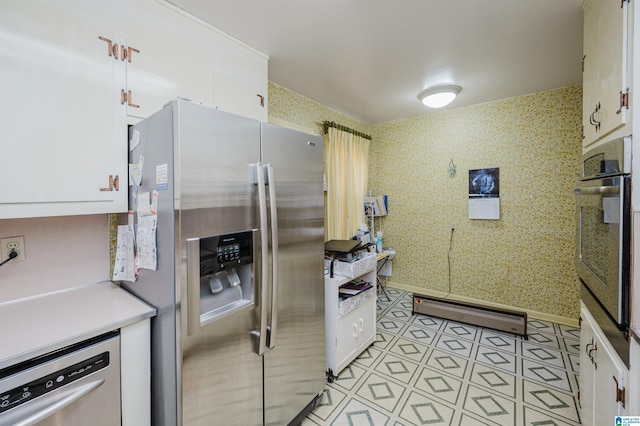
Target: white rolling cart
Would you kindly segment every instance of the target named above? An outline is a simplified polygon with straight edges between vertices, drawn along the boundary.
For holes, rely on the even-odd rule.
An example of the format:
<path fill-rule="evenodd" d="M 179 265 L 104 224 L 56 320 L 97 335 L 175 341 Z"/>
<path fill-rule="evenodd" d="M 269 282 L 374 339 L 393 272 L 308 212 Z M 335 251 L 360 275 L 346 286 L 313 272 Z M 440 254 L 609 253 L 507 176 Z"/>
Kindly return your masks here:
<path fill-rule="evenodd" d="M 335 261 L 333 279 L 329 274 L 325 275 L 325 336 L 327 379 L 331 383 L 342 370 L 376 340 L 376 271 L 377 257 L 375 253 L 361 252 L 359 260 L 350 263 Z M 346 299 L 342 299 L 339 295 L 340 286 L 355 280 L 368 282 L 372 287 Z"/>

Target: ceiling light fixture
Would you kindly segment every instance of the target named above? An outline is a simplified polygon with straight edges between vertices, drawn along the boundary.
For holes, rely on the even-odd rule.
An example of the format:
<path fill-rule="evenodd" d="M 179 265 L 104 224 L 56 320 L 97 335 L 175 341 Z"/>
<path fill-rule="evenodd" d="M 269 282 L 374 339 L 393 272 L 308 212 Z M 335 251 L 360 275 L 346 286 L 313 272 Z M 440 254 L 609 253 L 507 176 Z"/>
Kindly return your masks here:
<path fill-rule="evenodd" d="M 445 106 L 452 102 L 462 89 L 460 86 L 454 85 L 441 85 L 428 88 L 419 93 L 417 97 L 425 106 L 432 108 L 440 108 Z"/>

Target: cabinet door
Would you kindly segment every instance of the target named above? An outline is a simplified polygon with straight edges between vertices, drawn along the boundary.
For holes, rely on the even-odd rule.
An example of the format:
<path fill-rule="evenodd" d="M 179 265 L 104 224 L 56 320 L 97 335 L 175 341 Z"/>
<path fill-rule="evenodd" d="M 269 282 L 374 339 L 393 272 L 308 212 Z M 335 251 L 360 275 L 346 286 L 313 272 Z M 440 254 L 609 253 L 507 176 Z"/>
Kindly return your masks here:
<path fill-rule="evenodd" d="M 585 5 L 584 12 L 583 53 L 584 57 L 583 62 L 583 145 L 586 146 L 595 141 L 597 137 L 595 121 L 596 107 L 598 100 L 598 71 L 597 67 L 598 55 L 597 47 L 598 43 L 598 33 L 593 29 L 598 27 L 598 19 L 601 18 L 597 15 L 596 7 L 592 5 L 596 0 L 591 0 Z"/>
<path fill-rule="evenodd" d="M 593 403 L 594 399 L 595 371 L 592 360 L 588 355 L 592 355 L 595 348 L 595 338 L 593 329 L 587 315 L 581 309 L 580 348 L 580 374 L 579 379 L 580 397 L 579 401 L 581 409 L 582 425 L 594 425 L 594 407 Z"/>
<path fill-rule="evenodd" d="M 347 359 L 351 356 L 358 346 L 360 338 L 360 335 L 358 326 L 359 320 L 362 316 L 360 307 L 338 320 L 337 353 L 337 364 L 341 365 L 345 359 Z"/>
<path fill-rule="evenodd" d="M 188 14 L 164 2 L 152 0 L 143 0 L 126 5 L 127 45 L 134 53 L 126 60 L 127 70 L 127 115 L 140 118 L 144 118 L 162 108 L 164 104 L 179 97 L 236 114 L 267 121 L 266 105 L 267 77 L 267 58 Z M 140 16 L 153 18 L 139 20 Z"/>
<path fill-rule="evenodd" d="M 354 310 L 342 317 L 338 321 L 337 352 L 337 364 L 339 370 L 358 356 L 375 339 L 376 321 L 375 293 L 374 296 L 363 302 Z M 366 291 L 376 291 L 374 289 Z"/>
<path fill-rule="evenodd" d="M 595 386 L 597 386 L 597 392 L 594 398 L 594 425 L 601 425 L 611 424 L 615 416 L 622 415 L 623 412 L 621 403 L 616 402 L 616 389 L 625 387 L 623 372 L 625 368 L 618 361 L 617 356 L 609 351 L 607 344 L 600 339 L 596 338 L 598 346 L 594 356 L 595 363 L 598 365 L 595 371 Z"/>
<path fill-rule="evenodd" d="M 261 76 L 267 75 L 267 62 L 265 58 L 256 53 L 247 50 L 238 52 L 232 56 L 231 63 L 234 67 L 224 66 L 219 63 L 212 72 L 213 94 L 213 103 L 216 108 L 256 119 L 264 122 L 268 121 L 267 112 L 267 79 Z"/>
<path fill-rule="evenodd" d="M 0 18 L 2 45 L 0 52 L 0 85 L 3 149 L 0 158 L 0 218 L 41 216 L 126 211 L 127 199 L 127 168 L 126 127 L 123 114 L 117 109 L 118 88 L 124 77 L 121 65 L 108 55 L 108 43 L 98 38 L 117 39 L 117 29 L 108 24 L 116 21 L 107 4 L 77 0 L 61 1 L 35 1 L 3 0 Z M 109 175 L 120 178 L 120 191 L 100 190 L 109 186 Z"/>
<path fill-rule="evenodd" d="M 625 416 L 629 416 L 638 412 L 635 410 L 631 410 L 630 406 L 634 404 L 634 396 L 636 399 L 638 394 L 631 389 L 633 387 L 631 384 L 631 373 L 630 369 L 623 365 L 620 370 L 621 375 L 619 381 L 619 387 L 622 391 L 625 399 L 624 403 L 620 402 L 619 404 L 619 411 L 620 415 Z M 633 385 L 637 387 L 637 384 Z"/>
<path fill-rule="evenodd" d="M 590 0 L 585 3 L 584 14 L 584 31 L 585 61 L 583 117 L 585 129 L 585 146 L 593 140 L 600 138 L 623 126 L 627 120 L 627 108 L 621 106 L 621 95 L 626 94 L 628 89 L 627 75 L 627 1 L 613 2 L 609 0 Z"/>
<path fill-rule="evenodd" d="M 127 24 L 126 42 L 128 50 L 128 56 L 125 61 L 127 69 L 126 91 L 128 96 L 126 107 L 127 115 L 140 118 L 145 118 L 162 108 L 166 103 L 179 97 L 210 106 L 208 67 L 206 53 L 207 38 L 210 32 L 205 27 L 163 2 L 145 0 L 126 3 L 122 7 L 128 11 L 123 18 Z"/>
<path fill-rule="evenodd" d="M 627 403 L 625 409 L 625 415 L 637 415 L 640 411 L 640 343 L 636 338 L 632 338 L 630 348 L 630 372 L 628 380 L 626 383 L 628 384 L 627 389 L 628 394 Z"/>
<path fill-rule="evenodd" d="M 582 424 L 595 426 L 612 424 L 614 417 L 628 412 L 627 406 L 623 407 L 621 402 L 617 401 L 617 389 L 623 389 L 628 381 L 629 371 L 615 352 L 587 309 L 582 305 L 580 314 L 582 320 L 581 324 L 580 343 L 581 348 L 580 361 L 580 399 Z"/>

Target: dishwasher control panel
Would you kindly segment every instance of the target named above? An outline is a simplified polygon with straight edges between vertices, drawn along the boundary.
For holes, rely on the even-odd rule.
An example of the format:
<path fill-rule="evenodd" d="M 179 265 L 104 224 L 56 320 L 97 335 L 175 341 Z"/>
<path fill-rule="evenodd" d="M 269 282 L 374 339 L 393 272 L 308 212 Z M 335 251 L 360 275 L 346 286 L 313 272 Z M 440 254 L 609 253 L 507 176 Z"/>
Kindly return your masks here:
<path fill-rule="evenodd" d="M 95 372 L 105 368 L 109 365 L 109 352 L 104 352 L 68 367 L 59 370 L 55 372 L 12 388 L 8 391 L 4 391 L 0 393 L 0 413 L 4 412 L 75 381 Z"/>

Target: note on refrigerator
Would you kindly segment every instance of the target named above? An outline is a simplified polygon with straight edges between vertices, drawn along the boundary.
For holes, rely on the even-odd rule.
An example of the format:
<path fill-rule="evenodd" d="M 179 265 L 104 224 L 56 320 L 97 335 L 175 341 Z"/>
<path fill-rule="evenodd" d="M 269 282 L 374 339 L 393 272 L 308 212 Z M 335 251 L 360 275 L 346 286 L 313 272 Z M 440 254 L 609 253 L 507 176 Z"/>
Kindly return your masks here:
<path fill-rule="evenodd" d="M 158 191 L 153 191 L 150 202 L 150 194 L 147 192 L 139 194 L 138 200 L 137 223 L 136 241 L 137 247 L 136 268 L 155 270 L 157 269 L 157 251 L 156 240 L 157 218 L 157 207 Z"/>
<path fill-rule="evenodd" d="M 117 245 L 112 279 L 115 281 L 135 281 L 136 277 L 134 270 L 134 242 L 132 229 L 130 225 L 119 225 L 117 231 Z"/>
<path fill-rule="evenodd" d="M 140 143 L 141 141 L 141 137 L 139 129 L 131 128 L 130 132 L 129 145 L 129 151 L 133 151 Z"/>

